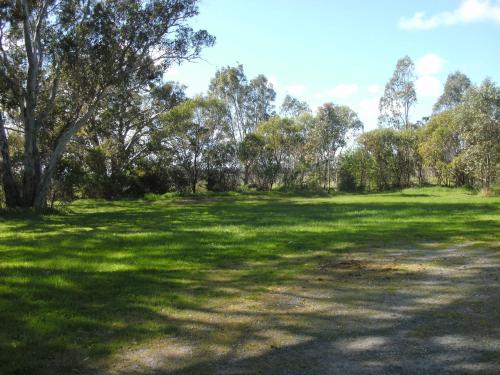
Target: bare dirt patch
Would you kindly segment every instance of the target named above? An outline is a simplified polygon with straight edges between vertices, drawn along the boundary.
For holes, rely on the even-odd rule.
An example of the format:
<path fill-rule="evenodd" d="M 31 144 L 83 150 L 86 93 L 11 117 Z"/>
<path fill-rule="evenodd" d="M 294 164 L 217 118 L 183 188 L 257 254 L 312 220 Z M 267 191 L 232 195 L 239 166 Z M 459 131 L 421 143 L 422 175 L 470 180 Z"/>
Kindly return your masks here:
<path fill-rule="evenodd" d="M 344 258 L 322 259 L 290 284 L 270 287 L 257 293 L 241 291 L 240 297 L 231 299 L 214 299 L 203 309 L 165 310 L 165 318 L 176 322 L 179 331 L 174 335 L 125 348 L 105 364 L 99 364 L 110 374 L 336 374 L 471 374 L 500 374 L 500 288 L 498 282 L 500 275 L 500 255 L 498 249 L 477 248 L 469 245 L 445 248 L 391 249 L 351 253 Z"/>

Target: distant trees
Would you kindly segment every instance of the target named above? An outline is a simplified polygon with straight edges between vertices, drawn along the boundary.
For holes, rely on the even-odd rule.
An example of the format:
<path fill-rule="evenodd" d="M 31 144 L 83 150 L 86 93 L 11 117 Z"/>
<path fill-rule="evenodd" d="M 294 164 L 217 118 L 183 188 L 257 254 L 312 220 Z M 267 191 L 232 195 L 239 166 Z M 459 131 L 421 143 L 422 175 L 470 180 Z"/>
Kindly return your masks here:
<path fill-rule="evenodd" d="M 470 80 L 467 76 L 462 73 L 457 71 L 453 73 L 448 76 L 445 85 L 443 94 L 439 98 L 433 108 L 435 112 L 439 112 L 452 109 L 461 103 L 463 98 L 465 94 L 472 84 Z"/>
<path fill-rule="evenodd" d="M 448 77 L 443 95 L 439 98 L 434 108 L 435 112 L 425 124 L 408 124 L 402 127 L 404 117 L 398 111 L 385 113 L 395 119 L 384 119 L 390 124 L 401 124 L 392 127 L 377 129 L 360 135 L 356 147 L 340 159 L 340 175 L 339 188 L 353 190 L 383 190 L 430 182 L 448 186 L 462 186 L 467 185 L 478 188 L 490 189 L 497 179 L 498 167 L 500 159 L 500 114 L 499 87 L 490 80 L 486 80 L 479 86 L 474 86 L 464 74 L 457 71 Z"/>
<path fill-rule="evenodd" d="M 260 155 L 258 168 L 257 166 L 258 173 L 254 173 L 255 178 L 261 188 L 270 189 L 277 183 L 280 176 L 282 185 L 290 187 L 293 183 L 295 166 L 296 150 L 300 149 L 302 138 L 300 126 L 291 119 L 276 117 L 272 118 L 259 124 L 256 130 L 256 134 L 261 140 L 263 147 L 258 151 Z"/>
<path fill-rule="evenodd" d="M 81 197 L 112 198 L 175 191 L 196 193 L 203 190 L 224 191 L 236 189 L 241 185 L 262 190 L 279 189 L 311 189 L 357 191 L 380 191 L 428 183 L 489 189 L 497 180 L 500 148 L 500 90 L 490 79 L 475 87 L 463 73 L 455 72 L 448 77 L 443 95 L 437 101 L 432 115 L 417 123 L 410 122 L 410 111 L 416 100 L 413 62 L 407 57 L 400 59 L 380 101 L 380 128 L 366 132 L 356 113 L 348 107 L 326 102 L 313 113 L 306 103 L 287 95 L 277 113 L 275 107 L 276 91 L 263 74 L 248 80 L 242 65 L 223 68 L 216 72 L 205 95 L 187 99 L 182 84 L 160 80 L 161 72 L 175 61 L 196 57 L 202 47 L 214 42 L 206 32 L 195 33 L 183 23 L 196 12 L 195 1 L 183 1 L 169 14 L 149 4 L 126 1 L 56 9 L 49 5 L 11 4 L 22 15 L 28 14 L 28 21 L 2 10 L 0 72 L 0 172 L 3 190 L 0 200 L 7 206 L 43 206 L 48 201 Z M 34 78 L 26 42 L 37 39 L 31 27 L 36 19 L 43 20 L 40 28 L 49 33 L 38 41 L 44 59 Z M 174 28 L 176 36 L 156 30 L 150 35 L 142 35 L 150 29 L 138 20 L 141 15 L 155 24 Z M 174 6 L 167 0 L 160 0 L 156 5 Z M 78 22 L 78 29 L 65 23 Z M 121 21 L 118 28 L 112 27 L 114 21 Z M 81 61 L 83 71 L 74 68 Z M 116 38 L 121 42 L 109 41 L 105 38 Z M 37 83 L 34 92 L 29 82 Z M 84 57 L 78 51 L 87 51 Z"/>
<path fill-rule="evenodd" d="M 459 155 L 462 160 L 465 167 L 465 171 L 474 177 L 476 184 L 484 188 L 489 189 L 495 181 L 497 173 L 500 154 L 500 89 L 492 81 L 487 79 L 478 87 L 472 87 L 465 94 L 462 101 L 455 110 L 455 114 L 463 149 Z"/>
<path fill-rule="evenodd" d="M 269 189 L 278 184 L 286 188 L 299 188 L 321 186 L 327 190 L 335 179 L 334 172 L 334 165 L 340 153 L 340 149 L 346 146 L 349 137 L 361 129 L 362 125 L 355 112 L 344 106 L 338 106 L 328 103 L 320 108 L 316 116 L 312 116 L 306 106 L 296 102 L 305 112 L 295 111 L 295 116 L 291 115 L 283 118 L 275 116 L 257 126 L 255 133 L 248 134 L 240 145 L 240 157 L 246 171 L 244 181 L 248 184 L 252 184 L 262 189 Z M 287 98 L 285 103 L 291 99 Z"/>
<path fill-rule="evenodd" d="M 260 75 L 248 82 L 242 64 L 235 67 L 229 67 L 223 68 L 217 71 L 215 76 L 211 81 L 209 88 L 209 95 L 213 96 L 224 102 L 228 109 L 227 115 L 231 129 L 232 138 L 236 142 L 241 142 L 247 134 L 254 132 L 257 124 L 270 118 L 274 113 L 273 107 L 276 94 L 271 84 L 264 75 Z"/>
<path fill-rule="evenodd" d="M 221 159 L 217 154 L 223 151 L 230 139 L 228 135 L 229 127 L 226 121 L 226 109 L 223 103 L 217 99 L 197 97 L 180 104 L 162 116 L 161 121 L 164 127 L 155 135 L 161 147 L 171 151 L 173 164 L 182 168 L 187 176 L 192 193 L 196 193 L 197 185 L 203 176 L 210 181 L 213 181 L 212 171 L 217 167 Z"/>
<path fill-rule="evenodd" d="M 331 103 L 327 103 L 320 107 L 310 133 L 310 142 L 312 142 L 312 149 L 316 157 L 316 161 L 317 169 L 320 174 L 320 181 L 322 181 L 324 189 L 330 190 L 332 179 L 333 166 L 341 149 L 346 146 L 349 136 L 362 129 L 363 126 L 356 113 L 346 106 L 336 106 Z"/>
<path fill-rule="evenodd" d="M 304 113 L 311 113 L 311 109 L 310 109 L 308 104 L 290 95 L 286 95 L 280 108 L 280 115 L 284 117 L 295 118 L 299 116 Z"/>

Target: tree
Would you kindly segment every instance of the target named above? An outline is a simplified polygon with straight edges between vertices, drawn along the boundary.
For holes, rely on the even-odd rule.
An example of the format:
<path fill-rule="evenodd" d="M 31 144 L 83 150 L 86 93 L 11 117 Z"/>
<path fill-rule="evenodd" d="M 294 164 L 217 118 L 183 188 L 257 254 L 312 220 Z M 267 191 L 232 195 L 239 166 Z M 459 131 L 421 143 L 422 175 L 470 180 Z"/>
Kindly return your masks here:
<path fill-rule="evenodd" d="M 311 113 L 311 110 L 309 106 L 306 102 L 301 101 L 296 98 L 289 95 L 286 95 L 281 106 L 280 111 L 281 116 L 291 118 L 295 118 L 299 117 L 302 113 Z"/>
<path fill-rule="evenodd" d="M 133 0 L 97 1 L 44 0 L 37 2 L 19 0 L 5 2 L 0 14 L 0 79 L 9 91 L 10 101 L 2 100 L 1 110 L 24 136 L 22 187 L 17 186 L 8 176 L 12 171 L 3 174 L 4 191 L 9 192 L 8 206 L 44 206 L 52 177 L 67 145 L 79 130 L 88 123 L 114 88 L 124 86 L 124 82 L 134 83 L 136 91 L 158 76 L 173 63 L 197 57 L 203 47 L 212 45 L 215 39 L 204 30 L 196 32 L 186 25 L 186 21 L 198 13 L 197 0 L 155 0 L 147 2 Z M 8 149 L 8 137 L 3 120 L 0 124 L 1 146 L 3 150 Z M 8 159 L 2 157 L 2 170 L 9 169 Z M 47 139 L 44 151 L 40 143 Z"/>
<path fill-rule="evenodd" d="M 244 170 L 243 184 L 247 185 L 249 184 L 252 173 L 257 174 L 258 172 L 256 169 L 260 159 L 263 150 L 265 146 L 265 142 L 262 136 L 258 135 L 254 133 L 251 133 L 246 135 L 244 139 L 240 142 L 238 150 L 238 155 L 240 162 L 243 164 Z"/>
<path fill-rule="evenodd" d="M 274 102 L 276 94 L 271 84 L 264 75 L 260 75 L 248 82 L 242 65 L 241 64 L 236 67 L 229 67 L 223 68 L 217 71 L 209 86 L 209 94 L 216 97 L 224 102 L 228 109 L 229 122 L 231 126 L 232 139 L 237 143 L 241 142 L 247 134 L 254 132 L 256 127 L 260 122 L 268 120 L 274 115 Z"/>
<path fill-rule="evenodd" d="M 464 96 L 467 91 L 471 86 L 471 82 L 469 78 L 464 74 L 458 71 L 448 75 L 444 88 L 444 92 L 443 93 L 435 104 L 433 108 L 435 112 L 439 112 L 449 110 L 454 108 L 461 103 Z"/>
<path fill-rule="evenodd" d="M 276 94 L 271 83 L 267 79 L 264 75 L 258 75 L 257 77 L 251 80 L 248 89 L 248 96 L 246 106 L 247 110 L 246 114 L 247 120 L 246 132 L 253 132 L 259 123 L 268 120 L 275 115 L 274 108 L 274 101 L 276 97 Z"/>
<path fill-rule="evenodd" d="M 396 142 L 396 130 L 389 128 L 380 128 L 362 134 L 359 138 L 360 145 L 367 156 L 367 163 L 368 169 L 367 176 L 369 180 L 368 185 L 369 189 L 373 185 L 375 189 L 380 191 L 392 188 L 397 185 L 397 179 L 396 174 L 397 168 L 396 151 L 394 146 Z"/>
<path fill-rule="evenodd" d="M 422 156 L 425 167 L 430 169 L 436 178 L 438 184 L 450 185 L 455 176 L 455 183 L 459 184 L 460 179 L 457 172 L 459 172 L 454 170 L 452 163 L 454 159 L 460 152 L 460 141 L 458 129 L 454 113 L 449 110 L 432 116 L 428 123 L 421 129 L 422 137 L 419 146 L 419 152 Z"/>
<path fill-rule="evenodd" d="M 364 189 L 364 176 L 366 167 L 363 158 L 364 160 L 363 150 L 359 148 L 349 150 L 341 155 L 338 168 L 338 191 L 353 192 Z"/>
<path fill-rule="evenodd" d="M 224 103 L 214 98 L 196 97 L 177 106 L 162 116 L 163 130 L 158 133 L 157 140 L 162 146 L 170 149 L 174 157 L 174 162 L 185 170 L 189 180 L 192 193 L 196 193 L 197 186 L 203 171 L 210 168 L 210 159 L 211 151 L 219 144 L 227 141 L 227 135 L 228 127 L 225 121 L 226 116 Z"/>
<path fill-rule="evenodd" d="M 14 207 L 18 202 L 19 198 L 16 184 L 12 170 L 12 166 L 8 140 L 7 135 L 4 117 L 0 111 L 0 150 L 2 158 L 1 168 L 0 170 L 2 174 L 2 180 L 4 188 L 4 193 L 6 204 L 10 207 Z"/>
<path fill-rule="evenodd" d="M 497 178 L 497 168 L 499 160 L 500 142 L 500 89 L 491 80 L 487 79 L 478 87 L 473 87 L 467 91 L 462 102 L 456 109 L 456 118 L 464 144 L 462 152 L 465 164 L 469 172 L 477 178 L 479 186 L 489 189 Z"/>
<path fill-rule="evenodd" d="M 393 75 L 385 87 L 384 94 L 381 98 L 379 104 L 379 110 L 380 114 L 379 119 L 379 124 L 391 126 L 397 129 L 406 128 L 410 126 L 409 114 L 412 106 L 417 101 L 414 82 L 415 78 L 413 61 L 407 56 L 398 61 Z"/>
<path fill-rule="evenodd" d="M 346 106 L 337 106 L 331 103 L 326 103 L 318 109 L 317 117 L 314 123 L 314 128 L 311 133 L 311 140 L 314 144 L 315 152 L 318 156 L 319 165 L 324 165 L 323 180 L 325 189 L 330 189 L 332 166 L 339 151 L 347 144 L 348 136 L 362 129 L 363 125 L 356 113 Z"/>
<path fill-rule="evenodd" d="M 271 189 L 281 175 L 286 185 L 290 180 L 289 176 L 293 169 L 294 151 L 298 148 L 302 141 L 300 126 L 290 119 L 277 117 L 273 117 L 267 121 L 260 123 L 256 129 L 256 133 L 263 140 L 264 148 L 260 151 L 262 156 L 261 162 L 261 174 L 266 177 L 265 184 Z"/>
<path fill-rule="evenodd" d="M 114 198 L 126 195 L 138 195 L 143 193 L 143 189 L 139 188 L 137 172 L 137 163 L 149 154 L 151 149 L 151 141 L 161 125 L 158 119 L 161 114 L 166 112 L 176 105 L 185 100 L 184 87 L 172 82 L 168 82 L 160 85 L 153 85 L 144 92 L 136 92 L 126 87 L 113 90 L 102 103 L 102 108 L 97 111 L 97 115 L 89 121 L 89 125 L 80 131 L 74 138 L 79 147 L 74 147 L 70 144 L 69 149 L 63 158 L 72 158 L 69 153 L 80 153 L 84 162 L 87 178 L 83 188 L 90 195 L 94 197 Z"/>
<path fill-rule="evenodd" d="M 214 78 L 211 80 L 209 88 L 209 95 L 213 96 L 224 102 L 227 106 L 229 123 L 231 127 L 231 133 L 232 137 L 235 142 L 240 142 L 244 139 L 245 135 L 249 133 L 248 124 L 246 116 L 247 112 L 247 103 L 249 92 L 248 82 L 241 64 L 236 67 L 229 67 L 223 68 L 217 71 Z"/>

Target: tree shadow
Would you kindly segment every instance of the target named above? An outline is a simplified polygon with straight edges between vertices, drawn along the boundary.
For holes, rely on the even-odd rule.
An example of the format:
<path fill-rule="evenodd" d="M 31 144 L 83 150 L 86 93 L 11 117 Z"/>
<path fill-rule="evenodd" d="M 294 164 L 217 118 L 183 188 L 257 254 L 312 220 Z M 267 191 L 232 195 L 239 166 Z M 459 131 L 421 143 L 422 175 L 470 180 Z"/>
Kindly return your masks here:
<path fill-rule="evenodd" d="M 448 370 L 496 362 L 499 348 L 471 347 L 463 357 L 446 347 L 446 336 L 489 338 L 494 332 L 489 317 L 499 320 L 499 291 L 489 283 L 500 274 L 497 266 L 490 268 L 491 280 L 476 276 L 486 268 L 482 264 L 476 273 L 458 279 L 413 271 L 395 272 L 384 269 L 322 269 L 318 266 L 353 253 L 367 259 L 385 251 L 371 246 L 392 246 L 412 255 L 414 244 L 425 242 L 451 242 L 465 237 L 477 241 L 495 240 L 496 221 L 489 218 L 499 210 L 494 204 L 352 203 L 297 201 L 286 196 L 278 199 L 236 198 L 203 201 L 187 206 L 181 202 L 138 202 L 81 203 L 66 214 L 47 217 L 9 218 L 2 226 L 13 232 L 0 238 L 0 322 L 0 373 L 102 373 L 107 364 L 138 355 L 139 366 L 109 367 L 109 373 L 260 373 L 293 374 L 344 372 L 397 372 L 402 368 L 427 369 L 419 358 L 430 358 L 430 363 Z M 434 291 L 453 287 L 456 282 L 465 287 L 459 299 L 436 307 L 422 303 Z M 171 338 L 161 346 L 171 347 L 177 341 L 185 343 L 187 350 L 170 353 L 168 348 L 151 352 L 149 342 Z M 421 262 L 440 263 L 440 258 L 429 258 L 435 251 L 417 252 Z M 488 296 L 492 302 L 488 307 L 474 300 L 479 295 Z M 235 304 L 255 297 L 255 306 Z M 269 338 L 268 331 L 275 331 L 282 339 Z M 401 305 L 413 308 L 410 312 L 399 312 Z M 132 348 L 148 347 L 142 354 L 134 352 Z M 335 307 L 345 310 L 345 314 L 333 313 Z M 432 226 L 444 216 L 448 222 Z M 438 283 L 425 289 L 426 282 Z M 319 306 L 301 309 L 311 303 Z M 358 313 L 367 309 L 377 312 Z M 380 225 L 386 219 L 391 225 Z"/>

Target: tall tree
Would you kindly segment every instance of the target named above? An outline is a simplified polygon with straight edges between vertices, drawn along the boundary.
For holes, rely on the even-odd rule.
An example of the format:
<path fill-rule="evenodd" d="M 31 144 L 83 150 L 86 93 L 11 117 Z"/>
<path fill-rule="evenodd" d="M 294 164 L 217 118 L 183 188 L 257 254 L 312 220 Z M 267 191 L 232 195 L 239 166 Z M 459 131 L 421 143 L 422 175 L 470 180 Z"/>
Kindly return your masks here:
<path fill-rule="evenodd" d="M 290 95 L 286 95 L 280 108 L 280 114 L 285 117 L 291 118 L 295 118 L 299 117 L 302 113 L 311 113 L 311 110 L 308 104 Z"/>
<path fill-rule="evenodd" d="M 407 56 L 397 62 L 393 75 L 385 87 L 384 94 L 381 98 L 379 104 L 379 124 L 391 126 L 397 129 L 406 128 L 410 127 L 410 120 L 409 118 L 410 110 L 417 100 L 414 81 L 415 81 L 414 62 Z"/>
<path fill-rule="evenodd" d="M 174 161 L 186 171 L 191 187 L 192 193 L 196 193 L 197 185 L 204 169 L 209 170 L 211 153 L 219 144 L 227 142 L 227 135 L 228 127 L 225 121 L 227 117 L 224 103 L 216 98 L 198 97 L 180 104 L 162 116 L 164 127 L 157 135 L 159 143 L 171 150 L 175 157 Z"/>
<path fill-rule="evenodd" d="M 260 150 L 260 154 L 263 156 L 261 160 L 261 175 L 265 177 L 265 184 L 271 190 L 273 186 L 277 181 L 279 176 L 282 173 L 284 182 L 287 180 L 287 169 L 291 167 L 294 152 L 300 145 L 302 140 L 300 125 L 296 123 L 292 120 L 287 118 L 281 118 L 277 116 L 259 124 L 256 130 L 256 134 L 261 137 L 264 143 L 264 147 Z"/>
<path fill-rule="evenodd" d="M 86 158 L 94 165 L 85 165 L 90 175 L 96 175 L 89 179 L 90 188 L 96 192 L 94 196 L 102 195 L 107 198 L 117 197 L 122 195 L 131 193 L 137 163 L 150 152 L 152 139 L 161 126 L 159 116 L 185 100 L 184 87 L 172 82 L 168 82 L 157 86 L 152 86 L 147 92 L 136 92 L 125 87 L 111 91 L 109 96 L 104 100 L 97 116 L 89 121 L 89 125 L 77 134 L 75 138 L 84 151 L 85 157 L 92 153 L 99 154 L 100 158 Z M 100 168 L 95 167 L 97 162 L 101 163 Z"/>
<path fill-rule="evenodd" d="M 235 142 L 241 142 L 244 138 L 248 131 L 246 113 L 247 115 L 247 103 L 249 92 L 248 82 L 241 64 L 236 67 L 226 67 L 217 71 L 209 86 L 209 94 L 216 97 L 226 103 L 228 110 L 228 115 L 232 136 Z"/>
<path fill-rule="evenodd" d="M 81 128 L 93 117 L 103 101 L 115 87 L 123 87 L 124 82 L 134 82 L 137 90 L 156 77 L 173 63 L 197 57 L 204 46 L 212 45 L 215 39 L 204 30 L 195 32 L 186 22 L 198 13 L 197 0 L 156 0 L 145 2 L 138 0 L 91 1 L 71 0 L 45 0 L 34 2 L 26 0 L 10 0 L 3 3 L 0 15 L 0 78 L 5 84 L 13 100 L 8 102 L 8 107 L 3 101 L 1 111 L 6 114 L 16 113 L 10 119 L 24 135 L 22 186 L 15 201 L 9 200 L 11 206 L 44 206 L 52 177 L 68 143 Z M 4 191 L 14 191 L 10 178 L 3 178 Z M 2 149 L 8 148 L 8 136 L 0 138 Z M 51 140 L 42 154 L 41 143 L 45 138 Z M 2 170 L 10 168 L 2 157 Z M 5 134 L 3 122 L 0 133 Z"/>
<path fill-rule="evenodd" d="M 475 176 L 478 181 L 478 185 L 484 188 L 489 189 L 496 180 L 500 151 L 500 88 L 494 84 L 491 80 L 487 79 L 478 87 L 472 87 L 465 95 L 461 104 L 456 108 L 456 120 L 460 129 L 460 133 L 464 143 L 463 157 L 468 170 Z"/>
<path fill-rule="evenodd" d="M 259 75 L 249 82 L 244 72 L 243 66 L 241 64 L 236 67 L 229 67 L 223 68 L 217 71 L 209 86 L 209 94 L 225 102 L 228 109 L 229 120 L 234 141 L 237 143 L 241 142 L 247 134 L 254 132 L 256 127 L 260 122 L 268 120 L 274 115 L 274 102 L 276 95 L 272 85 L 264 75 Z"/>
<path fill-rule="evenodd" d="M 435 112 L 440 112 L 452 109 L 459 105 L 468 89 L 471 87 L 471 82 L 469 78 L 464 74 L 458 71 L 448 75 L 444 88 L 444 92 L 443 93 L 435 104 L 433 108 Z"/>
<path fill-rule="evenodd" d="M 326 103 L 318 109 L 317 118 L 315 122 L 315 127 L 311 135 L 315 145 L 316 153 L 318 154 L 320 164 L 324 164 L 324 175 L 323 173 L 324 188 L 330 189 L 332 167 L 339 152 L 347 143 L 349 134 L 362 129 L 363 125 L 355 112 L 346 106 L 337 106 L 331 103 Z"/>
<path fill-rule="evenodd" d="M 421 141 L 418 147 L 419 152 L 423 159 L 424 166 L 430 169 L 437 180 L 438 184 L 450 185 L 455 176 L 455 183 L 459 185 L 459 180 L 458 171 L 454 170 L 452 162 L 460 151 L 460 141 L 459 132 L 453 111 L 445 111 L 432 116 L 426 125 L 421 128 Z"/>
<path fill-rule="evenodd" d="M 276 97 L 276 93 L 274 90 L 272 85 L 264 75 L 258 75 L 257 77 L 251 80 L 248 89 L 248 96 L 246 105 L 247 111 L 246 133 L 253 132 L 259 123 L 270 119 L 275 114 L 274 109 L 274 102 Z"/>

